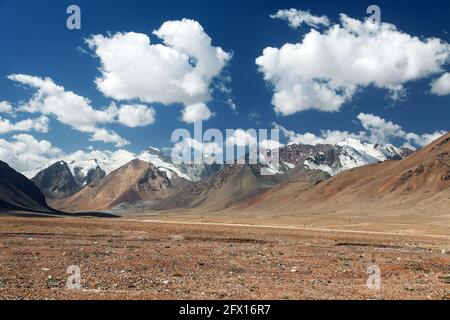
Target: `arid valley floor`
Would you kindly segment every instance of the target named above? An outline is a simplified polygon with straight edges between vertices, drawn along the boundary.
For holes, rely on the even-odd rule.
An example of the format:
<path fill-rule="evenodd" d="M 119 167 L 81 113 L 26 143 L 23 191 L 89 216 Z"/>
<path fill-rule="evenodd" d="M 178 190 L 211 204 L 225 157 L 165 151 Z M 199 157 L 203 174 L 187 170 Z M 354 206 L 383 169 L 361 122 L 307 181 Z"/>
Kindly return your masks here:
<path fill-rule="evenodd" d="M 312 229 L 288 226 L 261 226 L 196 223 L 157 221 L 141 219 L 41 218 L 0 217 L 0 299 L 450 299 L 450 234 L 398 234 L 378 232 L 339 231 Z M 369 290 L 366 284 L 368 277 L 367 268 L 374 264 L 380 266 L 382 282 L 381 290 Z M 81 271 L 81 289 L 66 289 L 67 268 L 72 265 L 79 266 Z"/>

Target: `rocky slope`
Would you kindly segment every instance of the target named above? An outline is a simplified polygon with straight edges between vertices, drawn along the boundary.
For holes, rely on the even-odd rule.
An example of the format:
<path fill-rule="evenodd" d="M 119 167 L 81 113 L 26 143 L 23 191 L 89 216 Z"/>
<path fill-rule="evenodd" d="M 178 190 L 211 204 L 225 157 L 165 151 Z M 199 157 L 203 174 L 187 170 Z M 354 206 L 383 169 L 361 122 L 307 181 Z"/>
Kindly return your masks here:
<path fill-rule="evenodd" d="M 76 181 L 71 171 L 68 166 L 63 160 L 52 165 L 48 168 L 38 173 L 32 180 L 39 188 L 43 193 L 47 199 L 56 199 L 66 197 L 75 193 L 81 189 L 81 184 Z"/>
<path fill-rule="evenodd" d="M 413 152 L 406 149 L 399 149 L 390 145 L 374 145 L 365 143 L 352 139 L 348 139 L 336 145 L 289 145 L 280 149 L 280 157 L 281 165 L 279 171 L 273 170 L 274 177 L 267 177 L 255 172 L 261 169 L 253 166 L 226 165 L 195 165 L 175 164 L 169 156 L 156 148 L 149 148 L 137 155 L 124 151 L 104 156 L 100 159 L 93 159 L 85 161 L 72 161 L 67 165 L 63 162 L 59 162 L 39 173 L 34 180 L 49 199 L 60 199 L 71 195 L 83 188 L 100 181 L 105 176 L 118 169 L 124 164 L 135 159 L 150 164 L 157 170 L 164 173 L 172 186 L 183 185 L 188 188 L 160 205 L 164 208 L 191 207 L 203 206 L 207 203 L 215 202 L 214 207 L 221 209 L 231 206 L 266 191 L 283 182 L 299 180 L 304 181 L 306 177 L 317 176 L 319 181 L 353 168 L 383 161 L 402 159 Z M 116 181 L 117 187 L 121 188 L 120 181 Z M 134 204 L 137 199 L 131 198 L 130 202 Z M 119 203 L 127 203 L 126 198 Z M 195 184 L 189 186 L 188 181 Z M 232 183 L 239 187 L 233 188 Z M 312 178 L 312 183 L 317 182 Z M 220 197 L 215 193 L 221 193 Z M 139 207 L 147 207 L 146 204 Z"/>
<path fill-rule="evenodd" d="M 417 214 L 443 214 L 449 211 L 450 195 L 450 134 L 449 133 L 428 146 L 417 151 L 405 159 L 397 161 L 387 161 L 349 170 L 342 173 L 309 189 L 303 189 L 296 183 L 283 185 L 268 192 L 257 200 L 245 206 L 247 211 L 263 212 L 280 211 L 293 214 L 338 213 L 373 214 L 395 214 L 403 212 L 417 212 Z"/>
<path fill-rule="evenodd" d="M 178 208 L 187 209 L 191 209 L 195 208 L 204 210 L 217 211 L 226 209 L 261 194 L 290 179 L 301 180 L 310 186 L 317 182 L 330 177 L 325 172 L 300 168 L 291 170 L 289 174 L 280 174 L 267 176 L 261 174 L 261 165 L 235 164 L 225 166 L 222 170 L 198 182 L 194 183 L 187 188 L 158 203 L 151 208 L 155 210 L 165 210 Z"/>
<path fill-rule="evenodd" d="M 137 159 L 151 164 L 161 172 L 165 172 L 169 180 L 174 179 L 173 184 L 176 185 L 181 178 L 184 181 L 197 181 L 220 170 L 223 166 L 215 164 L 211 165 L 202 164 L 196 165 L 174 164 L 170 156 L 167 155 L 155 148 L 149 148 L 137 155 L 123 150 L 109 154 L 106 153 L 99 159 L 59 161 L 49 167 L 42 170 L 35 176 L 32 179 L 39 187 L 49 200 L 60 199 L 72 195 L 88 185 L 96 182 L 103 178 L 107 175 L 133 160 Z"/>
<path fill-rule="evenodd" d="M 170 156 L 156 148 L 151 147 L 136 155 L 130 152 L 123 150 L 112 153 L 103 153 L 98 159 L 80 160 L 68 160 L 66 165 L 62 160 L 43 170 L 33 179 L 49 199 L 58 199 L 71 195 L 86 186 L 99 180 L 132 160 L 137 159 L 152 164 L 160 171 L 165 172 L 170 181 L 174 176 L 193 182 L 197 182 L 221 170 L 225 166 L 216 164 L 212 165 L 203 164 L 199 165 L 175 164 Z M 281 170 L 273 172 L 279 174 L 285 174 L 294 168 L 320 170 L 332 176 L 353 168 L 387 160 L 398 160 L 410 155 L 412 151 L 404 148 L 400 149 L 390 145 L 372 145 L 353 139 L 347 139 L 335 145 L 289 145 L 280 149 Z M 291 174 L 283 179 L 288 179 Z M 69 169 L 72 176 L 68 173 Z"/>
<path fill-rule="evenodd" d="M 321 170 L 333 176 L 347 170 L 366 165 L 389 160 L 400 160 L 412 154 L 412 150 L 405 148 L 400 149 L 390 145 L 367 144 L 355 139 L 347 139 L 335 145 L 302 145 L 294 144 L 286 146 L 280 149 L 280 160 L 286 163 L 292 167 L 302 165 L 307 168 L 312 169 Z"/>
<path fill-rule="evenodd" d="M 22 211 L 45 212 L 54 212 L 47 204 L 44 196 L 36 185 L 31 181 L 21 174 L 10 168 L 8 164 L 0 161 L 0 211 L 16 211 L 14 210 Z"/>
<path fill-rule="evenodd" d="M 138 159 L 152 164 L 160 170 L 166 172 L 170 180 L 173 173 L 177 176 L 185 179 L 192 182 L 201 180 L 201 179 L 210 175 L 220 170 L 223 166 L 215 164 L 211 165 L 203 164 L 175 164 L 170 156 L 160 151 L 159 149 L 150 147 L 145 150 L 135 157 Z"/>
<path fill-rule="evenodd" d="M 185 187 L 186 180 L 175 175 L 170 180 L 165 172 L 159 170 L 153 165 L 147 162 L 135 159 L 98 181 L 86 186 L 80 191 L 69 197 L 51 202 L 55 208 L 71 212 L 82 211 L 103 211 L 114 207 L 123 203 L 132 203 L 142 201 L 155 200 L 159 200 L 166 197 L 176 190 Z"/>
<path fill-rule="evenodd" d="M 81 187 L 87 185 L 91 183 L 99 180 L 105 176 L 106 174 L 105 170 L 103 170 L 97 160 L 93 159 L 86 161 L 72 161 L 68 166 L 77 184 Z"/>

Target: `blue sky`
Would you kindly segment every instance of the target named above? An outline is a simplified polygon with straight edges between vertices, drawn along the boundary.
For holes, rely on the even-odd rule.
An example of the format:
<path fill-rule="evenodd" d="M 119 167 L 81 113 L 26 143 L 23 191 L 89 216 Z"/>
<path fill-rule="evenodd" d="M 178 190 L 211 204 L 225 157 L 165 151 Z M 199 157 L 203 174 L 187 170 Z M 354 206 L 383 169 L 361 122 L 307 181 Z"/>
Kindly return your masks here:
<path fill-rule="evenodd" d="M 366 1 L 222 1 L 99 1 L 56 1 L 44 0 L 34 1 L 0 0 L 0 38 L 3 46 L 0 52 L 0 100 L 11 104 L 14 111 L 1 114 L 2 120 L 7 119 L 12 123 L 41 116 L 37 110 L 33 113 L 15 111 L 15 108 L 28 101 L 37 90 L 7 78 L 10 74 L 23 74 L 40 78 L 49 77 L 56 84 L 82 97 L 90 99 L 92 107 L 100 109 L 114 102 L 119 106 L 126 104 L 140 104 L 154 109 L 155 121 L 147 126 L 130 127 L 114 122 L 99 124 L 99 127 L 114 131 L 129 142 L 124 148 L 136 153 L 148 146 L 170 147 L 170 133 L 177 128 L 192 128 L 191 124 L 182 121 L 180 113 L 183 109 L 183 102 L 163 104 L 135 99 L 121 100 L 106 96 L 93 81 L 101 75 L 101 60 L 84 40 L 94 35 L 112 36 L 118 32 L 134 32 L 149 35 L 152 44 L 162 43 L 153 33 L 166 21 L 187 18 L 198 22 L 212 41 L 211 45 L 233 55 L 210 84 L 223 81 L 230 92 L 213 91 L 210 100 L 202 100 L 214 114 L 203 124 L 207 128 L 272 128 L 274 122 L 299 134 L 308 132 L 317 135 L 323 130 L 357 133 L 365 129 L 357 118 L 362 113 L 378 117 L 401 127 L 405 132 L 421 135 L 449 129 L 450 109 L 450 95 L 438 95 L 430 92 L 430 84 L 450 68 L 449 61 L 439 63 L 441 71 L 421 76 L 402 82 L 405 96 L 399 100 L 390 99 L 388 90 L 372 85 L 362 85 L 334 112 L 326 112 L 315 107 L 288 115 L 275 111 L 272 99 L 275 90 L 272 83 L 264 80 L 264 75 L 255 63 L 255 59 L 261 56 L 265 47 L 281 48 L 286 43 L 301 43 L 304 35 L 310 32 L 311 26 L 304 24 L 296 29 L 290 27 L 286 21 L 269 17 L 281 9 L 307 10 L 312 15 L 328 17 L 331 25 L 340 23 L 340 12 L 362 21 L 366 16 L 366 8 L 373 3 Z M 404 1 L 378 1 L 382 14 L 382 21 L 394 24 L 402 33 L 419 37 L 419 42 L 434 37 L 450 43 L 450 3 L 446 1 L 433 1 L 427 4 Z M 66 153 L 89 148 L 115 150 L 115 144 L 89 140 L 92 132 L 83 132 L 58 120 L 53 114 L 44 114 L 49 120 L 47 133 L 37 130 L 4 132 L 0 138 L 11 142 L 14 136 L 21 133 L 32 135 L 36 140 L 47 140 L 55 147 Z M 71 4 L 79 4 L 82 14 L 82 30 L 67 30 L 66 25 L 66 7 Z M 389 142 L 400 144 L 409 142 L 402 137 L 391 135 Z M 234 112 L 227 103 L 230 98 L 237 105 Z M 329 27 L 319 26 L 317 30 L 322 34 Z M 293 68 L 305 68 L 294 64 Z"/>

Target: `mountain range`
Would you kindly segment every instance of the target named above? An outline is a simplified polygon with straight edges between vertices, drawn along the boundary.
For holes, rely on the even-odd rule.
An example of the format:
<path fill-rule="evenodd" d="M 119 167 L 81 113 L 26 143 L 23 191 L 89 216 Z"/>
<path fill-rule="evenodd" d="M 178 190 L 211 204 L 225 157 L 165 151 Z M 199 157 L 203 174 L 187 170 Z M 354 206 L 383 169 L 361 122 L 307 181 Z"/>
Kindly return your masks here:
<path fill-rule="evenodd" d="M 156 148 L 149 148 L 138 154 L 134 154 L 127 151 L 121 150 L 112 154 L 99 159 L 81 160 L 72 160 L 68 162 L 61 160 L 40 171 L 31 179 L 43 192 L 49 200 L 61 199 L 72 195 L 86 187 L 99 181 L 118 169 L 126 165 L 135 160 L 139 160 L 153 165 L 155 169 L 165 173 L 169 181 L 173 177 L 177 179 L 181 178 L 191 182 L 196 181 L 221 169 L 221 165 L 208 165 L 204 164 L 190 165 L 174 165 L 170 156 L 165 154 Z"/>
<path fill-rule="evenodd" d="M 5 195 L 2 206 L 6 208 L 28 208 L 32 210 L 47 210 L 50 206 L 62 211 L 71 212 L 97 211 L 124 214 L 131 212 L 170 211 L 235 211 L 258 212 L 279 210 L 300 212 L 349 210 L 364 203 L 363 210 L 374 210 L 379 206 L 389 206 L 393 208 L 410 208 L 412 204 L 433 207 L 447 205 L 449 198 L 447 189 L 450 178 L 447 155 L 450 137 L 447 135 L 430 145 L 415 152 L 406 148 L 397 148 L 391 145 L 368 144 L 354 139 L 347 139 L 334 145 L 308 145 L 292 144 L 280 148 L 280 166 L 276 174 L 268 176 L 261 174 L 262 164 L 200 165 L 180 165 L 173 163 L 170 157 L 156 148 L 149 148 L 138 154 L 133 154 L 125 151 L 116 153 L 114 157 L 84 161 L 59 161 L 41 171 L 30 181 L 23 176 L 3 186 Z M 16 199 L 12 190 L 16 185 L 25 186 L 25 179 L 28 184 L 22 191 L 26 196 L 20 197 L 24 203 Z M 7 176 L 11 169 L 5 163 L 1 170 Z M 34 199 L 33 203 L 22 199 Z"/>
<path fill-rule="evenodd" d="M 120 211 L 141 210 L 166 210 L 178 208 L 192 208 L 203 207 L 216 210 L 222 210 L 233 206 L 274 188 L 282 183 L 296 181 L 309 186 L 352 168 L 388 160 L 399 160 L 411 154 L 413 150 L 397 148 L 391 145 L 377 145 L 365 143 L 354 139 L 347 139 L 336 145 L 304 145 L 294 144 L 282 147 L 280 151 L 280 167 L 273 176 L 260 175 L 261 165 L 183 165 L 175 164 L 170 157 L 156 148 L 149 148 L 136 155 L 125 151 L 118 152 L 112 158 L 92 159 L 88 161 L 72 161 L 68 163 L 61 161 L 41 171 L 32 179 L 41 189 L 51 204 L 61 210 L 73 211 L 86 210 L 110 210 L 118 206 Z M 166 183 L 146 194 L 137 189 L 137 172 L 145 177 L 150 170 L 154 176 L 165 177 Z M 152 165 L 145 167 L 144 163 Z M 128 175 L 128 179 L 121 178 Z"/>
<path fill-rule="evenodd" d="M 76 193 L 68 197 L 51 202 L 52 206 L 68 211 L 102 211 L 106 209 L 112 208 L 122 203 L 133 203 L 141 201 L 158 200 L 165 198 L 171 193 L 186 186 L 188 182 L 185 178 L 177 176 L 176 173 L 171 172 L 170 179 L 166 171 L 160 170 L 151 163 L 145 162 L 138 159 L 134 159 L 105 177 L 88 185 Z"/>
<path fill-rule="evenodd" d="M 238 211 L 255 212 L 261 213 L 275 210 L 293 214 L 313 214 L 317 213 L 346 214 L 350 213 L 369 214 L 381 213 L 385 216 L 392 214 L 411 212 L 422 215 L 426 213 L 434 214 L 437 218 L 449 211 L 450 199 L 450 134 L 447 134 L 429 145 L 415 152 L 410 156 L 398 161 L 386 161 L 351 169 L 327 180 L 321 182 L 310 188 L 304 188 L 296 182 L 285 184 L 275 188 L 255 199 L 242 204 L 234 209 Z"/>
<path fill-rule="evenodd" d="M 406 148 L 397 148 L 392 145 L 385 145 L 364 143 L 359 140 L 351 138 L 348 138 L 334 145 L 311 145 L 291 144 L 280 149 L 280 160 L 292 168 L 302 164 L 305 168 L 321 170 L 333 176 L 350 169 L 370 164 L 390 160 L 400 160 L 412 154 L 413 150 Z"/>

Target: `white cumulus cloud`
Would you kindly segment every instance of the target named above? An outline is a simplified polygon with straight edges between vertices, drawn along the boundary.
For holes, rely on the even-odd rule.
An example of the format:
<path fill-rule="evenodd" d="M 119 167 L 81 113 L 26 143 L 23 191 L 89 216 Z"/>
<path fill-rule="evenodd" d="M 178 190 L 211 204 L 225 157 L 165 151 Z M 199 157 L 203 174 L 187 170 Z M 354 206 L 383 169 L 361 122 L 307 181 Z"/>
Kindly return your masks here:
<path fill-rule="evenodd" d="M 49 120 L 46 116 L 42 116 L 34 119 L 28 119 L 12 123 L 7 119 L 2 119 L 0 116 L 0 134 L 3 134 L 11 132 L 20 131 L 28 132 L 26 131 L 34 131 L 44 133 L 48 132 L 48 128 Z"/>
<path fill-rule="evenodd" d="M 182 114 L 182 120 L 187 123 L 193 123 L 197 121 L 203 121 L 208 119 L 213 115 L 209 108 L 203 103 L 195 103 L 197 104 L 188 105 L 183 109 Z"/>
<path fill-rule="evenodd" d="M 357 117 L 361 124 L 364 128 L 369 134 L 371 142 L 376 143 L 387 143 L 392 138 L 400 137 L 401 138 L 405 137 L 406 133 L 405 132 L 400 125 L 394 123 L 386 120 L 378 116 L 370 114 L 360 113 Z"/>
<path fill-rule="evenodd" d="M 11 113 L 13 109 L 12 110 L 12 106 L 9 102 L 5 101 L 0 101 L 0 113 Z"/>
<path fill-rule="evenodd" d="M 420 147 L 427 145 L 448 132 L 440 130 L 430 133 L 419 134 L 407 132 L 399 125 L 375 115 L 360 113 L 357 117 L 366 131 L 365 135 L 365 139 L 373 143 L 391 143 L 393 139 L 405 140 L 405 146 Z"/>
<path fill-rule="evenodd" d="M 265 48 L 262 55 L 255 60 L 265 79 L 273 88 L 274 92 L 272 103 L 276 112 L 284 116 L 311 109 L 330 112 L 339 110 L 347 102 L 351 101 L 357 91 L 366 87 L 371 86 L 388 90 L 394 99 L 404 98 L 406 92 L 403 86 L 407 82 L 417 80 L 441 72 L 444 65 L 450 60 L 450 45 L 437 38 L 421 39 L 398 30 L 395 25 L 387 23 L 375 24 L 370 21 L 359 21 L 342 14 L 340 24 L 333 25 L 324 31 L 310 30 L 299 43 L 286 43 L 280 48 L 269 47 Z"/>
<path fill-rule="evenodd" d="M 450 93 L 450 73 L 445 73 L 439 78 L 432 82 L 431 87 L 431 92 L 435 94 L 440 96 L 449 95 Z"/>
<path fill-rule="evenodd" d="M 186 106 L 190 106 L 202 103 L 205 110 L 207 102 L 211 100 L 210 88 L 213 80 L 220 75 L 222 70 L 231 58 L 231 54 L 226 52 L 219 47 L 213 47 L 211 39 L 197 21 L 186 19 L 178 21 L 167 21 L 157 30 L 152 33 L 164 42 L 160 44 L 152 44 L 148 35 L 134 32 L 118 33 L 109 36 L 95 35 L 87 40 L 88 45 L 94 50 L 101 63 L 101 76 L 96 79 L 97 88 L 107 96 L 119 100 L 127 100 L 136 99 L 148 103 L 161 103 L 166 105 L 180 103 Z M 206 121 L 204 114 L 201 118 Z M 209 110 L 208 115 L 213 115 Z"/>
<path fill-rule="evenodd" d="M 37 113 L 55 117 L 60 122 L 73 128 L 78 131 L 91 134 L 90 141 L 100 141 L 106 143 L 114 143 L 117 147 L 121 147 L 130 143 L 114 131 L 103 127 L 107 124 L 117 123 L 130 127 L 145 126 L 153 123 L 155 119 L 155 110 L 144 105 L 138 104 L 129 104 L 118 107 L 115 103 L 111 103 L 108 107 L 101 109 L 97 109 L 92 106 L 90 100 L 71 91 L 68 91 L 63 87 L 54 83 L 53 79 L 21 74 L 13 74 L 8 76 L 9 79 L 37 90 L 29 100 L 20 104 L 16 110 L 20 112 Z"/>
<path fill-rule="evenodd" d="M 103 128 L 99 128 L 94 131 L 89 139 L 91 141 L 100 141 L 106 143 L 111 143 L 115 145 L 117 147 L 122 147 L 129 144 L 129 143 L 130 142 L 123 138 L 114 131 Z"/>
<path fill-rule="evenodd" d="M 90 151 L 78 150 L 72 153 L 67 153 L 57 147 L 53 146 L 51 142 L 46 140 L 39 140 L 28 134 L 19 134 L 13 136 L 11 140 L 0 139 L 0 160 L 6 162 L 13 168 L 30 178 L 34 177 L 39 171 L 46 168 L 56 162 L 62 160 L 68 163 L 75 161 L 86 161 L 96 159 L 102 163 L 102 168 L 108 172 L 112 171 L 117 166 L 123 165 L 132 160 L 135 156 L 130 152 L 120 149 L 114 151 L 106 150 L 96 150 L 91 147 L 86 148 Z M 105 167 L 106 163 L 111 163 L 114 167 Z"/>
<path fill-rule="evenodd" d="M 149 125 L 155 123 L 155 110 L 144 105 L 136 104 L 138 105 L 124 105 L 119 109 L 118 114 L 118 122 L 131 128 L 136 127 L 140 127 Z"/>
<path fill-rule="evenodd" d="M 297 133 L 282 126 L 276 123 L 273 124 L 275 128 L 278 128 L 283 136 L 288 139 L 288 144 L 305 144 L 310 145 L 325 144 L 329 144 L 333 145 L 343 141 L 348 138 L 357 139 L 365 142 L 369 142 L 375 144 L 393 144 L 395 140 L 404 141 L 403 145 L 413 148 L 425 146 L 445 134 L 447 131 L 440 130 L 430 133 L 419 134 L 407 132 L 399 125 L 375 115 L 371 114 L 360 113 L 357 118 L 364 129 L 358 132 L 353 132 L 334 130 L 321 130 L 319 134 L 309 133 Z"/>
<path fill-rule="evenodd" d="M 54 147 L 48 140 L 38 140 L 28 134 L 20 134 L 12 137 L 12 141 L 8 141 L 4 139 L 0 139 L 0 160 L 1 160 L 7 163 L 13 168 L 18 171 L 25 174 L 27 172 L 36 168 L 43 168 L 51 164 L 51 159 L 55 159 L 63 152 L 58 148 Z"/>

